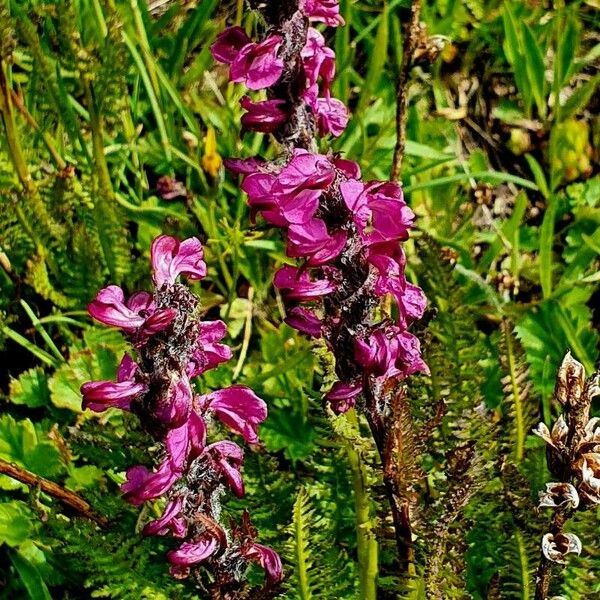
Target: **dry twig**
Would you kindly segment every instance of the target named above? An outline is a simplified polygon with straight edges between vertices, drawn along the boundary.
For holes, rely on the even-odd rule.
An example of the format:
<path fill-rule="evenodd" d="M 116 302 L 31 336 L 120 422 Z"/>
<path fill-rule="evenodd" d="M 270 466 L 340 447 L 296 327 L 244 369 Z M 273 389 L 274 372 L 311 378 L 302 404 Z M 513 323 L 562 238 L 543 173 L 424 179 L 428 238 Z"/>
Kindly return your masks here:
<path fill-rule="evenodd" d="M 66 489 L 55 483 L 43 478 L 15 465 L 0 459 L 0 474 L 4 474 L 30 487 L 36 487 L 45 493 L 56 499 L 79 515 L 94 522 L 103 527 L 107 527 L 108 521 L 105 517 L 95 513 L 89 503 L 78 495 Z"/>

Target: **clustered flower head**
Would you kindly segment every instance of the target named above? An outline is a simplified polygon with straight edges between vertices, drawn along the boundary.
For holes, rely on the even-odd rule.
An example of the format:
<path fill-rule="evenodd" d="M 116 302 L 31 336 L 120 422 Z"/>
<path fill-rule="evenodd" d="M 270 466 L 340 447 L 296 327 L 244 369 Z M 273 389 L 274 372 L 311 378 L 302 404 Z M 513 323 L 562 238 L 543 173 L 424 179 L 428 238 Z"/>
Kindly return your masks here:
<path fill-rule="evenodd" d="M 240 578 L 249 562 L 255 562 L 265 569 L 269 584 L 280 580 L 282 572 L 280 558 L 273 550 L 255 542 L 256 533 L 246 515 L 241 525 L 228 533 L 220 521 L 220 498 L 227 487 L 240 497 L 245 493 L 241 472 L 243 449 L 228 439 L 207 442 L 208 427 L 214 418 L 250 444 L 258 444 L 257 428 L 267 415 L 266 405 L 250 388 L 237 385 L 200 395 L 194 391 L 193 379 L 231 358 L 231 349 L 221 342 L 227 331 L 223 321 L 200 321 L 198 297 L 178 281 L 180 275 L 195 281 L 207 275 L 202 246 L 197 238 L 191 238 L 181 242 L 163 234 L 154 240 L 151 250 L 154 293 L 139 292 L 126 299 L 121 288 L 113 285 L 101 290 L 87 308 L 92 317 L 103 324 L 120 328 L 131 342 L 135 355 L 125 353 L 118 370 L 117 381 L 92 381 L 82 385 L 83 407 L 96 412 L 117 408 L 135 413 L 146 430 L 161 443 L 161 455 L 153 469 L 140 465 L 129 468 L 122 490 L 127 501 L 135 505 L 162 498 L 166 501 L 162 517 L 145 525 L 144 535 L 170 535 L 180 540 L 180 546 L 168 554 L 172 574 L 184 578 L 201 563 L 209 567 L 223 585 Z"/>
<path fill-rule="evenodd" d="M 335 75 L 335 52 L 326 46 L 324 36 L 310 24 L 318 21 L 334 27 L 343 23 L 336 0 L 284 0 L 281 4 L 267 3 L 259 6 L 267 25 L 266 35 L 258 42 L 252 41 L 240 27 L 230 27 L 219 35 L 211 48 L 215 59 L 229 66 L 230 80 L 244 84 L 250 90 L 267 90 L 265 101 L 244 97 L 240 104 L 247 111 L 241 119 L 244 129 L 272 133 L 285 149 L 282 159 L 268 162 L 255 158 L 225 161 L 230 171 L 243 177 L 242 189 L 247 193 L 252 219 L 259 215 L 269 224 L 282 228 L 287 233 L 287 256 L 301 260 L 300 266 L 284 265 L 274 276 L 274 284 L 280 291 L 288 307 L 287 324 L 310 336 L 324 339 L 336 358 L 336 374 L 338 379 L 326 396 L 336 412 L 348 410 L 367 386 L 378 390 L 388 378 L 402 378 L 419 371 L 428 372 L 421 355 L 418 339 L 408 330 L 411 323 L 422 316 L 427 302 L 422 291 L 405 279 L 405 256 L 399 242 L 406 241 L 415 216 L 405 202 L 400 185 L 394 182 L 362 181 L 358 164 L 332 154 L 326 155 L 315 152 L 315 134 L 339 136 L 348 122 L 348 112 L 343 103 L 331 96 L 331 85 Z M 382 300 L 390 295 L 395 304 L 394 317 L 382 314 Z"/>
<path fill-rule="evenodd" d="M 563 407 L 565 413 L 560 415 L 551 430 L 542 422 L 533 431 L 547 443 L 547 459 L 549 470 L 559 481 L 546 484 L 546 490 L 540 493 L 540 506 L 562 511 L 566 515 L 576 510 L 590 509 L 600 505 L 600 418 L 590 418 L 589 414 L 593 397 L 600 394 L 599 374 L 597 373 L 586 379 L 584 366 L 567 353 L 559 369 L 555 390 L 555 397 Z M 565 555 L 569 553 L 580 553 L 582 548 L 581 542 L 575 534 L 559 531 L 545 534 L 542 541 L 542 551 L 547 559 L 561 564 L 565 562 Z"/>

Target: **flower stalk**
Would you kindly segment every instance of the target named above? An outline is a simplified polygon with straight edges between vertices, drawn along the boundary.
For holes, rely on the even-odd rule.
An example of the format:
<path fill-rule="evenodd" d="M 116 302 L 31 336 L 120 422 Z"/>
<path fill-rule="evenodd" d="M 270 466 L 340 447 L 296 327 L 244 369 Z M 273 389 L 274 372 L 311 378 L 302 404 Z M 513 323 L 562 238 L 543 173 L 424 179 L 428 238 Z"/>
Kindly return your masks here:
<path fill-rule="evenodd" d="M 317 153 L 317 136 L 339 136 L 348 124 L 349 112 L 342 102 L 330 95 L 336 68 L 334 51 L 326 46 L 324 36 L 311 24 L 318 21 L 334 28 L 344 23 L 336 0 L 288 0 L 255 4 L 266 25 L 266 36 L 253 42 L 241 27 L 233 26 L 221 33 L 211 48 L 215 59 L 229 67 L 229 80 L 244 84 L 250 92 L 266 90 L 267 100 L 245 96 L 240 103 L 246 111 L 242 118 L 242 129 L 272 134 L 281 146 L 281 158 L 271 162 L 253 158 L 225 161 L 229 171 L 243 176 L 242 188 L 248 196 L 252 220 L 259 214 L 267 222 L 287 232 L 287 256 L 301 260 L 301 266 L 284 265 L 273 278 L 286 306 L 286 323 L 313 338 L 323 338 L 335 358 L 336 381 L 325 397 L 335 412 L 342 413 L 357 405 L 368 421 L 380 455 L 402 564 L 406 569 L 412 560 L 409 494 L 403 486 L 397 461 L 405 444 L 402 430 L 393 425 L 404 395 L 393 383 L 414 373 L 429 371 L 420 354 L 419 340 L 409 331 L 411 323 L 422 316 L 427 302 L 421 290 L 407 281 L 404 273 L 406 258 L 399 242 L 406 241 L 414 219 L 397 182 L 363 181 L 358 164 L 337 155 Z"/>
<path fill-rule="evenodd" d="M 577 535 L 565 531 L 565 525 L 575 511 L 595 509 L 600 503 L 600 417 L 589 418 L 592 399 L 600 394 L 600 374 L 596 372 L 586 379 L 584 366 L 567 353 L 558 372 L 554 394 L 555 399 L 563 406 L 563 412 L 550 431 L 544 423 L 540 423 L 533 432 L 546 442 L 548 468 L 557 481 L 546 484 L 546 490 L 540 492 L 540 508 L 551 508 L 554 512 L 549 530 L 542 538 L 540 562 L 537 570 L 535 600 L 546 600 L 550 585 L 553 565 L 565 565 L 569 553 L 581 554 L 582 544 Z"/>
<path fill-rule="evenodd" d="M 206 274 L 202 245 L 195 237 L 180 242 L 170 236 L 158 236 L 151 245 L 154 293 L 138 292 L 126 300 L 120 287 L 112 285 L 100 291 L 87 308 L 93 318 L 101 323 L 121 329 L 129 340 L 135 355 L 125 354 L 119 367 L 116 381 L 92 381 L 82 385 L 83 407 L 96 412 L 116 408 L 136 413 L 142 426 L 162 447 L 153 470 L 141 465 L 131 467 L 121 488 L 127 501 L 136 506 L 161 499 L 165 502 L 162 516 L 144 525 L 143 535 L 170 535 L 180 542 L 168 555 L 172 575 L 179 578 L 193 577 L 198 581 L 204 565 L 211 573 L 213 581 L 210 586 L 212 598 L 233 598 L 243 585 L 242 577 L 251 561 L 260 565 L 268 575 L 261 594 L 273 592 L 282 576 L 281 560 L 274 551 L 256 542 L 257 533 L 245 512 L 240 524 L 226 527 L 221 518 L 221 498 L 227 488 L 240 497 L 245 494 L 241 470 L 244 450 L 228 438 L 207 443 L 213 422 L 218 421 L 228 430 L 239 435 L 253 447 L 259 443 L 257 428 L 267 415 L 267 405 L 246 386 L 236 385 L 200 395 L 195 392 L 192 380 L 231 358 L 231 349 L 220 342 L 227 332 L 223 321 L 200 321 L 199 299 L 178 280 L 180 275 L 192 280 L 202 279 Z"/>

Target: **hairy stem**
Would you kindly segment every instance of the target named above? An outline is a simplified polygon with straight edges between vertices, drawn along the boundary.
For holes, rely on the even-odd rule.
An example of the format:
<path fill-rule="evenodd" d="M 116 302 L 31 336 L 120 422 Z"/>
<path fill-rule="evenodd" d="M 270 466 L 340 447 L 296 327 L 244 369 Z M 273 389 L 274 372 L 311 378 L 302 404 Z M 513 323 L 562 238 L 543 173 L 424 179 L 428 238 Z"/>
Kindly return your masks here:
<path fill-rule="evenodd" d="M 376 405 L 376 398 L 370 385 L 365 385 L 365 392 L 367 407 L 366 416 L 382 462 L 383 476 L 386 493 L 391 510 L 401 572 L 409 572 L 414 561 L 414 552 L 412 542 L 412 526 L 410 516 L 410 507 L 407 499 L 408 491 L 402 483 L 398 465 L 398 458 L 406 441 L 400 426 L 400 408 L 398 404 L 401 393 L 392 394 L 392 402 L 391 413 L 385 423 L 378 415 Z"/>
<path fill-rule="evenodd" d="M 399 182 L 403 156 L 406 142 L 406 130 L 408 99 L 408 81 L 413 57 L 417 42 L 418 30 L 421 6 L 421 0 L 413 0 L 411 6 L 410 18 L 405 29 L 402 58 L 402 62 L 398 79 L 397 90 L 396 134 L 396 143 L 394 151 L 390 180 Z"/>
<path fill-rule="evenodd" d="M 108 523 L 106 518 L 94 512 L 89 503 L 78 495 L 64 488 L 57 484 L 32 473 L 15 465 L 0 459 L 0 473 L 8 476 L 30 487 L 36 487 L 45 493 L 51 496 L 70 508 L 79 515 L 85 518 L 93 521 L 104 528 Z"/>

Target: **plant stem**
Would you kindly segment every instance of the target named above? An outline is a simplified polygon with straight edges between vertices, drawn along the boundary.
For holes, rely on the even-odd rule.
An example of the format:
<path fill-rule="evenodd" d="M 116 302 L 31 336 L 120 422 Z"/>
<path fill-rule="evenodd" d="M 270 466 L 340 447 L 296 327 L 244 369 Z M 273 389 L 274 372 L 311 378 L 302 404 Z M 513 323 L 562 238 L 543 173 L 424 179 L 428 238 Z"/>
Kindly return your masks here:
<path fill-rule="evenodd" d="M 413 569 L 414 555 L 412 540 L 412 528 L 409 503 L 407 497 L 408 491 L 407 486 L 403 483 L 398 461 L 402 453 L 403 447 L 409 445 L 402 427 L 402 412 L 401 403 L 404 399 L 402 390 L 396 390 L 390 395 L 391 405 L 390 415 L 385 421 L 378 415 L 376 398 L 370 384 L 366 383 L 364 387 L 367 405 L 366 416 L 382 462 L 383 476 L 386 493 L 391 510 L 401 572 L 409 572 Z"/>
<path fill-rule="evenodd" d="M 84 86 L 87 108 L 89 113 L 95 170 L 97 174 L 99 191 L 106 198 L 110 200 L 114 200 L 114 192 L 104 150 L 103 131 L 102 119 L 98 113 L 92 86 L 89 81 L 85 81 Z"/>
<path fill-rule="evenodd" d="M 12 103 L 12 99 L 3 63 L 0 62 L 0 111 L 2 115 L 10 157 L 20 182 L 25 192 L 29 194 L 33 192 L 35 187 L 31 178 L 24 156 L 20 142 L 14 118 Z"/>
<path fill-rule="evenodd" d="M 357 543 L 357 551 L 359 568 L 360 600 L 376 600 L 377 594 L 378 554 L 378 543 L 373 531 L 371 515 L 371 501 L 369 497 L 369 491 L 366 468 L 361 456 L 349 439 L 345 445 L 352 476 L 355 504 Z M 356 436 L 360 435 L 356 411 L 352 409 L 346 413 L 346 418 L 356 431 Z"/>
<path fill-rule="evenodd" d="M 12 90 L 11 94 L 14 105 L 19 111 L 27 122 L 34 130 L 40 134 L 57 167 L 62 171 L 67 168 L 67 164 L 55 148 L 54 141 L 48 133 L 42 130 L 36 120 L 27 109 L 16 93 Z"/>
<path fill-rule="evenodd" d="M 418 27 L 420 18 L 421 0 L 412 0 L 410 17 L 405 30 L 403 47 L 402 62 L 397 84 L 396 143 L 394 151 L 390 180 L 395 181 L 399 181 L 403 156 L 406 140 L 406 130 L 408 99 L 408 80 L 413 57 L 417 42 Z"/>
<path fill-rule="evenodd" d="M 546 600 L 550 585 L 552 561 L 548 560 L 541 551 L 539 564 L 536 575 L 536 581 L 535 600 Z M 555 513 L 551 524 L 550 531 L 554 536 L 561 532 L 569 515 L 566 510 L 559 508 Z"/>
<path fill-rule="evenodd" d="M 38 487 L 40 490 L 58 500 L 81 516 L 93 521 L 104 528 L 108 523 L 106 518 L 94 512 L 88 502 L 73 492 L 65 489 L 59 485 L 43 478 L 17 466 L 0 459 L 0 473 L 8 476 L 30 487 Z"/>
<path fill-rule="evenodd" d="M 523 407 L 523 401 L 518 380 L 518 376 L 513 347 L 512 332 L 511 328 L 505 320 L 503 327 L 505 335 L 510 382 L 514 405 L 515 413 L 516 433 L 517 441 L 515 451 L 515 459 L 518 465 L 522 462 L 524 455 L 524 444 L 526 435 L 524 422 Z"/>

